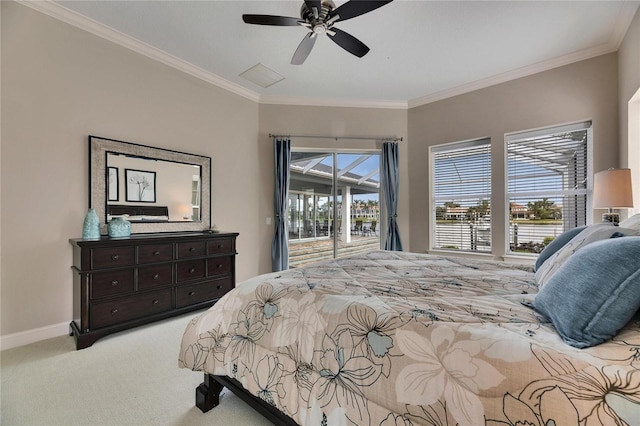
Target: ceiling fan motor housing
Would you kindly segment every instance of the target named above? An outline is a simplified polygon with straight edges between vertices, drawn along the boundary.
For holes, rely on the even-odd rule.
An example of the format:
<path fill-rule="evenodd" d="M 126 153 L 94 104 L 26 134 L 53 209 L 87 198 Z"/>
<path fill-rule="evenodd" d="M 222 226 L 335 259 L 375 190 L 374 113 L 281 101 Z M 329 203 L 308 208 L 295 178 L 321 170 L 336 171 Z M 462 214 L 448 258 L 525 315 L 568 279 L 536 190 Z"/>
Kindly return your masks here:
<path fill-rule="evenodd" d="M 325 33 L 331 26 L 334 22 L 326 22 L 330 12 L 335 9 L 335 5 L 332 0 L 323 0 L 321 3 L 321 10 L 316 11 L 315 8 L 309 8 L 307 4 L 303 2 L 300 13 L 302 19 L 309 23 L 313 32 L 317 34 Z"/>

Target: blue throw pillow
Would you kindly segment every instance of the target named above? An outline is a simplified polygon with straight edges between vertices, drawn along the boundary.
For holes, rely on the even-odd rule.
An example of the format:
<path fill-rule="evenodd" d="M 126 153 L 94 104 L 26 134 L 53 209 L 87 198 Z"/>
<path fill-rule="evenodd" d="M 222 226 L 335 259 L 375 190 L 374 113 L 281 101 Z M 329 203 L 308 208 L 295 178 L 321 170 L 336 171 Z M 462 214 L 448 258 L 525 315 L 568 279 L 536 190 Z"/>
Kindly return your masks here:
<path fill-rule="evenodd" d="M 633 317 L 640 307 L 640 236 L 631 236 L 608 239 L 595 242 L 586 246 L 574 253 L 551 278 L 535 297 L 534 306 L 537 311 L 550 319 L 565 342 L 574 347 L 583 348 L 593 346 L 604 342 L 615 336 Z"/>
<path fill-rule="evenodd" d="M 582 226 L 571 229 L 562 233 L 549 243 L 538 256 L 535 263 L 534 271 L 538 269 L 544 262 L 546 260 L 556 252 L 566 245 L 569 241 L 577 235 L 583 230 L 587 228 L 587 226 Z"/>

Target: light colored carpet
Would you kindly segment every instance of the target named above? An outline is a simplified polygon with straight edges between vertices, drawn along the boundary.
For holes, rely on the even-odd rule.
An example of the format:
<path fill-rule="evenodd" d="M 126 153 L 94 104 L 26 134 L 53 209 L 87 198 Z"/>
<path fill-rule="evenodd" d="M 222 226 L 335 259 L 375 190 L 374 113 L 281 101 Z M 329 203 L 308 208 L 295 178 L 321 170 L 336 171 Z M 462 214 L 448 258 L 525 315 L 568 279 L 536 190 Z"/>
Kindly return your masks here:
<path fill-rule="evenodd" d="M 222 392 L 220 405 L 207 413 L 202 413 L 195 405 L 195 389 L 202 381 L 203 373 L 178 368 L 177 361 L 181 336 L 188 322 L 196 313 L 158 322 L 102 338 L 88 348 L 76 352 L 74 338 L 63 336 L 0 352 L 1 410 L 1 425 L 84 425 L 223 425 L 254 426 L 272 424 L 227 389 Z"/>

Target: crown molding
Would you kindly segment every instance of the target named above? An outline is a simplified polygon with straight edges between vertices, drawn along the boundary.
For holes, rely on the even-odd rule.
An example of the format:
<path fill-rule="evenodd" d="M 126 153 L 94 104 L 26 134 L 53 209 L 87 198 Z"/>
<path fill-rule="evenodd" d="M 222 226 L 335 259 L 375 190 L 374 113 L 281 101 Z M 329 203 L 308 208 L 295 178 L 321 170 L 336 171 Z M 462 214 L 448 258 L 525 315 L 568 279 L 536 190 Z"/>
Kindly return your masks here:
<path fill-rule="evenodd" d="M 417 98 L 409 100 L 408 105 L 409 109 L 413 108 L 485 88 L 549 70 L 616 51 L 617 48 L 609 43 L 592 48 L 587 49 L 567 55 L 523 67 L 486 78 Z"/>
<path fill-rule="evenodd" d="M 619 49 L 630 26 L 638 9 L 640 8 L 640 1 L 634 1 L 624 0 L 624 2 L 617 18 L 615 27 L 608 43 L 613 46 L 617 50 Z"/>
<path fill-rule="evenodd" d="M 284 96 L 268 95 L 260 95 L 260 104 L 294 105 L 299 106 L 313 106 L 336 107 L 361 108 L 399 109 L 408 109 L 408 103 L 404 101 L 372 100 L 371 99 L 343 98 L 327 98 Z"/>
<path fill-rule="evenodd" d="M 138 53 L 221 88 L 255 102 L 259 102 L 259 94 L 185 61 L 143 42 L 105 25 L 80 14 L 50 0 L 18 0 L 19 4 L 27 6 L 37 11 L 59 20 Z"/>

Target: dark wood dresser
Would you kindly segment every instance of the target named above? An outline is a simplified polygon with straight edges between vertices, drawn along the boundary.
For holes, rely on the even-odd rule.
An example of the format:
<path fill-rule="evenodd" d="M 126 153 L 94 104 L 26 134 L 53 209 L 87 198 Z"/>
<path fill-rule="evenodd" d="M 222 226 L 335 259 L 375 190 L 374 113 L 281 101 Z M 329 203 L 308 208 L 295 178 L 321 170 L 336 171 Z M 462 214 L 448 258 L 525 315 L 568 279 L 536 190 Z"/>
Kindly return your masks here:
<path fill-rule="evenodd" d="M 135 234 L 128 238 L 111 238 L 104 236 L 99 240 L 70 239 L 73 249 L 74 291 L 74 320 L 70 323 L 71 334 L 75 336 L 77 350 L 89 347 L 98 339 L 112 333 L 210 306 L 235 286 L 235 262 L 237 233 L 193 233 L 180 233 Z"/>

